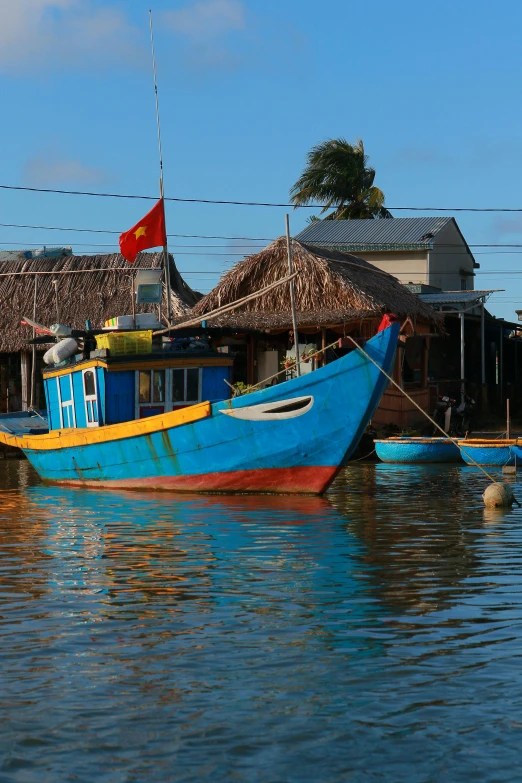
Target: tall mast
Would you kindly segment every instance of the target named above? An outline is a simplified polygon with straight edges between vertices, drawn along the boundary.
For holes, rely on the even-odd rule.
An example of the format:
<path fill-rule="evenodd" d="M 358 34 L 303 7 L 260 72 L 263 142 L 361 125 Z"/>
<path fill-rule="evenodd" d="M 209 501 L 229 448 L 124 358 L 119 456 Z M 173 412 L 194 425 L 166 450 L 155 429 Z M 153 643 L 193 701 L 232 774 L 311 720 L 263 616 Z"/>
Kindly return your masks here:
<path fill-rule="evenodd" d="M 295 303 L 295 294 L 294 279 L 289 280 L 292 321 L 294 334 L 294 341 L 296 352 L 296 373 L 299 378 L 300 375 L 299 336 L 298 337 L 296 310 Z M 292 241 L 290 234 L 289 219 L 289 215 L 286 213 L 286 229 L 287 249 L 289 274 L 293 275 L 293 264 Z"/>
<path fill-rule="evenodd" d="M 150 34 L 155 97 L 157 128 L 160 177 L 159 183 L 160 191 L 160 196 L 163 202 L 164 215 L 165 215 L 164 196 L 163 163 L 160 122 L 159 105 L 157 83 L 155 55 L 153 31 L 152 18 L 152 11 L 149 9 Z M 167 320 L 170 325 L 172 315 L 171 306 L 171 288 L 169 259 L 167 241 L 163 248 L 164 264 L 167 295 Z"/>

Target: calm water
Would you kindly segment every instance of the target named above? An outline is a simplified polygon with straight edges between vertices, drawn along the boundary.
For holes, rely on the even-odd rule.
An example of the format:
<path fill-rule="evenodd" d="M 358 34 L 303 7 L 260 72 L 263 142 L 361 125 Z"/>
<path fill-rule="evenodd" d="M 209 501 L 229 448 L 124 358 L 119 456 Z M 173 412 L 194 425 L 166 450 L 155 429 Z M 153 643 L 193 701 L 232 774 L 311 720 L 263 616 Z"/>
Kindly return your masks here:
<path fill-rule="evenodd" d="M 251 497 L 188 497 L 50 488 L 42 486 L 26 462 L 0 462 L 0 783 L 223 781 L 307 782 L 520 781 L 522 749 L 522 510 L 486 513 L 480 497 L 485 481 L 471 469 L 449 466 L 434 468 L 358 464 L 345 470 L 326 499 Z"/>

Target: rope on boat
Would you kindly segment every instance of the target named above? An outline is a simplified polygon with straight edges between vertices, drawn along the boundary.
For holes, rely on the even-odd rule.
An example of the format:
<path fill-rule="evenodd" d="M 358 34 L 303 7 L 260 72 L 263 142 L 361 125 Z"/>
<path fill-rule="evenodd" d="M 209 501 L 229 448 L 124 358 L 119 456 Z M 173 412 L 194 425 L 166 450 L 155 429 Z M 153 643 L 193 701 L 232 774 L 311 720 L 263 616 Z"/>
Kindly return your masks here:
<path fill-rule="evenodd" d="M 284 368 L 276 373 L 249 387 L 249 393 L 267 382 L 293 369 L 297 366 L 297 361 L 294 361 Z M 307 356 L 307 360 L 312 359 L 321 354 L 334 347 L 338 347 L 339 341 L 339 337 L 336 341 L 318 350 L 314 353 Z M 305 361 L 302 358 L 301 361 Z"/>
<path fill-rule="evenodd" d="M 442 433 L 444 437 L 451 441 L 462 451 L 464 451 L 472 464 L 479 468 L 492 483 L 497 483 L 493 477 L 480 465 L 474 460 L 466 449 L 461 446 L 458 440 L 452 437 L 428 414 L 413 399 L 370 355 L 351 337 L 347 334 L 347 339 L 351 341 L 359 351 L 365 355 L 367 359 L 375 365 L 380 371 L 411 403 Z"/>
<path fill-rule="evenodd" d="M 294 279 L 299 273 L 295 272 L 278 280 L 252 294 L 203 314 L 199 316 L 177 324 L 169 326 L 169 328 L 153 332 L 154 336 L 165 334 L 171 331 L 185 328 L 192 326 L 201 325 L 201 322 L 212 319 L 235 309 L 246 303 L 259 297 L 273 289 L 282 285 Z"/>
<path fill-rule="evenodd" d="M 362 461 L 363 460 L 368 459 L 371 455 L 375 453 L 375 447 L 370 453 L 362 457 L 354 459 L 350 459 L 350 462 Z"/>

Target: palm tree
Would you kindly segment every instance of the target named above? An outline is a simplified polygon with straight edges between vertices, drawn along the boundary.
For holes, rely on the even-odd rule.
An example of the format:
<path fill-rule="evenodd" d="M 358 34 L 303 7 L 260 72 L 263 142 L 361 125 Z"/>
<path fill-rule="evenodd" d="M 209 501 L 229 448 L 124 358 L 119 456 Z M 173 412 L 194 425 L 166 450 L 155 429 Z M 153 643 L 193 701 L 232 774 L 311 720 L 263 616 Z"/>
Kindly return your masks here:
<path fill-rule="evenodd" d="M 342 138 L 325 141 L 313 147 L 307 156 L 307 165 L 303 173 L 290 191 L 291 200 L 295 207 L 317 201 L 324 205 L 321 214 L 332 208 L 336 209 L 325 219 L 392 218 L 391 214 L 384 206 L 385 197 L 382 191 L 374 186 L 375 170 L 367 165 L 368 160 L 361 138 L 353 145 Z M 311 220 L 316 219 L 313 215 Z"/>

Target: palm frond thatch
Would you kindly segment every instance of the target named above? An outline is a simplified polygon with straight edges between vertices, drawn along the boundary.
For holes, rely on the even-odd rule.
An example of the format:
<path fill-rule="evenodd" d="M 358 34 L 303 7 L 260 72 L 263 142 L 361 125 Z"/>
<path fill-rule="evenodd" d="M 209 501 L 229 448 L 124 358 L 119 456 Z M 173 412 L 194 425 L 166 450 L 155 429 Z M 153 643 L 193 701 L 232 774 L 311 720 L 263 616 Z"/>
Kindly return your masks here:
<path fill-rule="evenodd" d="M 318 326 L 345 322 L 381 315 L 391 311 L 402 317 L 417 317 L 438 326 L 440 322 L 440 316 L 391 275 L 378 269 L 368 262 L 350 254 L 309 245 L 293 240 L 293 263 L 297 276 L 295 280 L 295 295 L 298 324 L 302 326 Z M 280 237 L 262 251 L 245 259 L 234 266 L 211 292 L 200 300 L 191 311 L 191 316 L 204 314 L 214 309 L 242 298 L 288 275 L 288 263 L 286 237 Z M 290 293 L 288 285 L 283 285 L 229 313 L 213 320 L 212 324 L 242 328 L 259 328 L 263 329 L 291 327 Z"/>
<path fill-rule="evenodd" d="M 163 267 L 163 253 L 140 253 L 131 267 L 119 253 L 89 256 L 67 256 L 60 258 L 37 258 L 0 261 L 0 352 L 14 352 L 23 349 L 32 335 L 28 328 L 19 326 L 23 317 L 33 318 L 35 283 L 37 277 L 37 290 L 36 321 L 48 325 L 56 322 L 56 300 L 53 280 L 57 279 L 60 317 L 60 322 L 79 329 L 85 328 L 85 321 L 89 318 L 94 328 L 101 328 L 106 319 L 119 315 L 131 313 L 132 307 L 130 274 L 137 269 Z M 170 269 L 172 296 L 172 311 L 175 316 L 183 316 L 202 296 L 187 285 L 177 270 L 174 260 L 170 255 Z M 150 311 L 151 305 L 135 307 L 137 312 Z M 164 285 L 163 304 L 163 313 L 166 313 L 166 294 Z"/>

